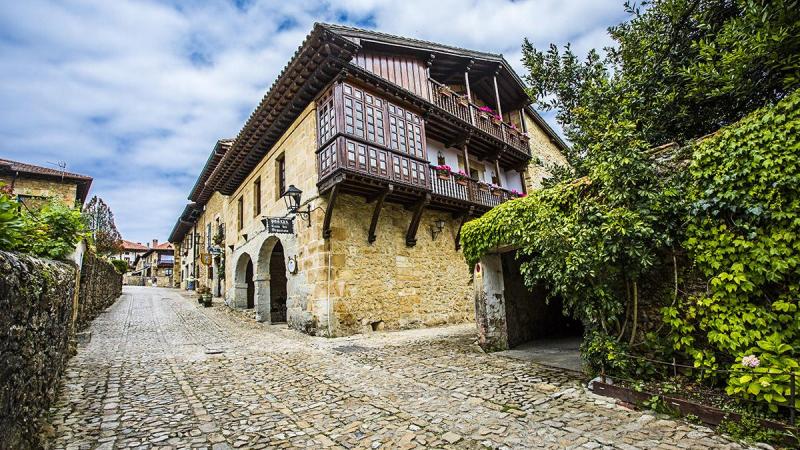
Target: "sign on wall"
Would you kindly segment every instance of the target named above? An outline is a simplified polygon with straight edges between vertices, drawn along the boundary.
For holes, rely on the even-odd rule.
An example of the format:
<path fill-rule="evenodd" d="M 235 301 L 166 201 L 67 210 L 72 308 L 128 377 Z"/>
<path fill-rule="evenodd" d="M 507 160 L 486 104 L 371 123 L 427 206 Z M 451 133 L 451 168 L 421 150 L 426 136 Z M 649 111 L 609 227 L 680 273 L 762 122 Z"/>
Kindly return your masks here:
<path fill-rule="evenodd" d="M 293 219 L 286 218 L 280 217 L 266 217 L 261 220 L 264 224 L 266 229 L 269 233 L 282 234 L 294 234 L 293 225 Z"/>
<path fill-rule="evenodd" d="M 200 259 L 201 263 L 209 267 L 212 263 L 212 255 L 209 253 L 201 253 L 200 255 Z"/>

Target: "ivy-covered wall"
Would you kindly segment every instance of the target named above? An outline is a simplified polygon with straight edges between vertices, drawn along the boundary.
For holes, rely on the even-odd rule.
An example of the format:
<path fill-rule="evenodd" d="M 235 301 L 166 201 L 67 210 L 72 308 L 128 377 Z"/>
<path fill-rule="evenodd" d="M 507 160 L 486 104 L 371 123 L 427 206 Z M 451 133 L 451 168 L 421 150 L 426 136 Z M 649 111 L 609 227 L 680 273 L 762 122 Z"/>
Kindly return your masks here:
<path fill-rule="evenodd" d="M 59 381 L 69 355 L 70 332 L 76 279 L 76 268 L 72 265 L 15 253 L 0 251 L 0 447 L 19 449 L 39 447 L 38 436 L 39 422 L 58 392 Z"/>
<path fill-rule="evenodd" d="M 80 277 L 80 286 L 75 288 L 78 277 L 76 265 L 15 253 L 0 251 L 0 448 L 22 449 L 42 447 L 39 436 L 40 421 L 57 395 L 60 379 L 70 354 L 70 344 L 74 332 L 86 326 L 101 312 L 115 301 L 121 293 L 122 279 L 111 263 L 89 253 L 84 255 Z M 77 311 L 73 310 L 77 294 Z"/>

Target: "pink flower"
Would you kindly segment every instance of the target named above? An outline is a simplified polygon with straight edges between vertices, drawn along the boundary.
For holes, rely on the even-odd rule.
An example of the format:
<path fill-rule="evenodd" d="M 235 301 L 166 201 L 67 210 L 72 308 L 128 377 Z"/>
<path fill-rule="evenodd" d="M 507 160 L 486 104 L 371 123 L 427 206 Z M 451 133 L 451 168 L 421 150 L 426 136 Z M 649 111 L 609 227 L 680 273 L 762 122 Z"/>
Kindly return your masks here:
<path fill-rule="evenodd" d="M 482 106 L 478 108 L 479 110 L 479 111 L 487 113 L 494 113 L 494 110 L 491 108 L 487 106 Z"/>
<path fill-rule="evenodd" d="M 755 368 L 759 366 L 760 364 L 760 360 L 754 355 L 743 356 L 741 363 L 744 367 Z"/>

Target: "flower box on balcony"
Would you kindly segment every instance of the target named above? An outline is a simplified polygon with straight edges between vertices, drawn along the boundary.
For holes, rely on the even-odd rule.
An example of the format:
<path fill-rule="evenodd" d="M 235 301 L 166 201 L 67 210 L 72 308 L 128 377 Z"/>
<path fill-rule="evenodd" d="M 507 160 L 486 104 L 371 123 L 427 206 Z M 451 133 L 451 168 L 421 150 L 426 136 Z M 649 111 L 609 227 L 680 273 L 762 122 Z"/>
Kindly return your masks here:
<path fill-rule="evenodd" d="M 458 103 L 463 106 L 468 107 L 469 105 L 469 99 L 464 95 L 460 95 L 458 98 Z"/>
<path fill-rule="evenodd" d="M 437 178 L 444 180 L 448 180 L 450 178 L 451 170 L 450 166 L 443 164 L 441 165 L 433 166 L 433 170 L 436 172 Z"/>
<path fill-rule="evenodd" d="M 494 125 L 500 126 L 502 123 L 503 122 L 501 117 L 497 115 L 493 115 L 495 116 L 492 116 L 492 121 Z"/>
<path fill-rule="evenodd" d="M 491 194 L 494 196 L 498 197 L 502 195 L 502 189 L 496 186 L 492 186 L 491 189 Z"/>
<path fill-rule="evenodd" d="M 483 192 L 488 192 L 490 189 L 489 185 L 485 183 L 481 182 L 478 182 L 478 189 Z"/>
<path fill-rule="evenodd" d="M 463 186 L 467 186 L 469 182 L 469 179 L 466 173 L 462 170 L 458 171 L 460 172 L 454 173 L 453 173 L 456 183 Z"/>

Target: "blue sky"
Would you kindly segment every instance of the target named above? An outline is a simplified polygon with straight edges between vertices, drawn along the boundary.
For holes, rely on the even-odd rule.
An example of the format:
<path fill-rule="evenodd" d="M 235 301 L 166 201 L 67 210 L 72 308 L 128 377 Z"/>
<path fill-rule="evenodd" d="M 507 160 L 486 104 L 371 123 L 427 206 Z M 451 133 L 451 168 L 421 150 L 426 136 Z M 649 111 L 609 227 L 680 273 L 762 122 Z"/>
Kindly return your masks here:
<path fill-rule="evenodd" d="M 480 50 L 503 53 L 519 72 L 521 40 L 526 36 L 542 49 L 551 42 L 561 44 L 571 41 L 578 53 L 610 44 L 605 28 L 624 19 L 622 0 L 540 0 L 518 1 L 486 0 L 387 0 L 269 1 L 249 0 L 165 2 L 116 0 L 48 1 L 27 0 L 23 2 L 2 2 L 0 13 L 0 157 L 43 165 L 65 160 L 68 170 L 95 177 L 91 194 L 103 197 L 115 213 L 117 226 L 125 239 L 136 241 L 165 240 L 184 204 L 189 190 L 217 139 L 235 136 L 254 107 L 316 21 L 348 24 Z"/>

